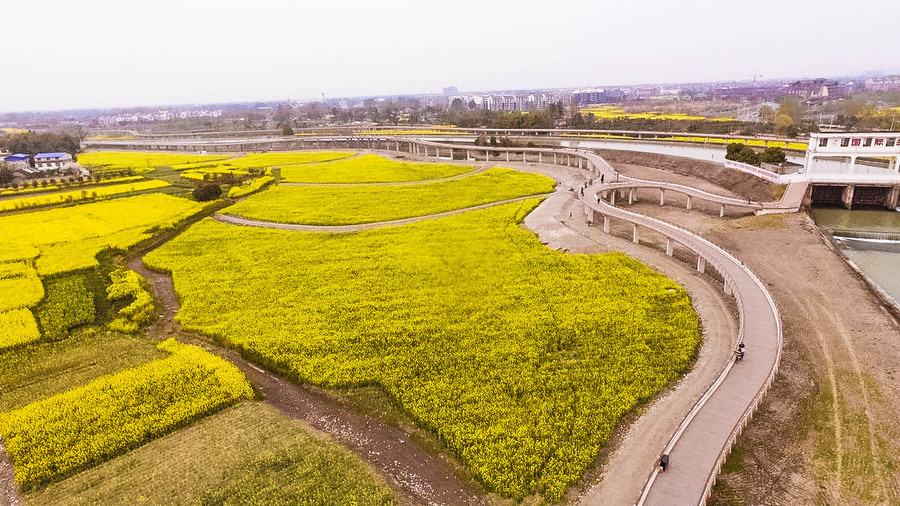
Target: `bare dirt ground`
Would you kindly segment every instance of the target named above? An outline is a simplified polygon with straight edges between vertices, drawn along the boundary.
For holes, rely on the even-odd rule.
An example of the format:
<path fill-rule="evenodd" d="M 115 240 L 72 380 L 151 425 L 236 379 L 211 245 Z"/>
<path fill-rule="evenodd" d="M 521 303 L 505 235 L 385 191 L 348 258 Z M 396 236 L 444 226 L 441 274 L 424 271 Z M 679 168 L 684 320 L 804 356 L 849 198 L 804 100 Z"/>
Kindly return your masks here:
<path fill-rule="evenodd" d="M 765 216 L 727 217 L 687 211 L 674 205 L 661 208 L 648 197 L 633 206 L 635 211 L 664 219 L 698 232 L 730 251 L 762 279 L 775 299 L 784 323 L 784 352 L 778 377 L 753 422 L 744 431 L 720 478 L 710 504 L 897 504 L 900 498 L 900 470 L 892 460 L 900 451 L 900 379 L 898 365 L 900 358 L 900 325 L 820 234 L 806 213 Z"/>
<path fill-rule="evenodd" d="M 779 186 L 756 177 L 724 168 L 721 164 L 681 157 L 657 154 L 612 150 L 596 150 L 599 154 L 617 169 L 627 174 L 628 166 L 652 167 L 669 173 L 671 178 L 673 174 L 692 177 L 695 182 L 702 181 L 704 185 L 712 184 L 719 188 L 718 192 L 732 192 L 739 196 L 761 202 L 770 202 L 778 199 Z M 676 180 L 665 180 L 669 182 L 679 182 Z"/>
<path fill-rule="evenodd" d="M 0 442 L 0 506 L 18 506 L 25 503 L 19 492 L 14 480 L 14 471 L 13 466 L 5 450 L 1 440 Z"/>
<path fill-rule="evenodd" d="M 411 440 L 410 434 L 402 428 L 389 426 L 373 418 L 346 408 L 332 398 L 311 387 L 300 386 L 282 379 L 243 359 L 238 352 L 214 345 L 209 340 L 183 331 L 174 317 L 178 310 L 179 303 L 171 277 L 146 269 L 140 257 L 127 264 L 129 268 L 143 275 L 150 283 L 161 309 L 159 317 L 146 332 L 148 336 L 159 340 L 175 337 L 184 342 L 198 345 L 232 362 L 240 368 L 265 400 L 287 416 L 299 420 L 312 429 L 331 438 L 354 451 L 376 468 L 395 489 L 407 504 L 482 504 L 483 492 L 464 482 L 457 476 L 457 465 L 444 458 L 433 457 Z"/>

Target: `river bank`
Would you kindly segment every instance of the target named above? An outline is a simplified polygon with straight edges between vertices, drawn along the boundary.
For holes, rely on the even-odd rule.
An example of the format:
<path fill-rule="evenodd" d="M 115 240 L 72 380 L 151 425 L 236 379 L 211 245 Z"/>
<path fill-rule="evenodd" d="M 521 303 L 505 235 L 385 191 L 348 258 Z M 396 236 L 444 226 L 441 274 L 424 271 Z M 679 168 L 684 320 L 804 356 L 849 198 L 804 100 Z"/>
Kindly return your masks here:
<path fill-rule="evenodd" d="M 892 302 L 896 309 L 900 310 L 900 213 L 891 211 L 871 210 L 813 209 L 811 214 L 817 226 L 825 234 L 831 237 L 844 256 L 878 289 Z"/>

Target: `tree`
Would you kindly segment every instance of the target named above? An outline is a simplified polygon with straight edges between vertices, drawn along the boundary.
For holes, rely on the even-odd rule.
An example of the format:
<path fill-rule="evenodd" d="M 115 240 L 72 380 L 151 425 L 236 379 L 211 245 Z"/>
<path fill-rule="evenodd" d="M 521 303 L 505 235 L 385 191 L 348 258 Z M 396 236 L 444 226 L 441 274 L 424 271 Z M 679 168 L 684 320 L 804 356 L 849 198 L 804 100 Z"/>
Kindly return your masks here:
<path fill-rule="evenodd" d="M 794 128 L 794 121 L 790 115 L 779 112 L 775 118 L 775 130 L 776 134 L 783 135 L 787 135 L 792 126 Z"/>
<path fill-rule="evenodd" d="M 461 98 L 457 97 L 451 102 L 450 108 L 451 112 L 460 112 L 463 110 L 464 106 L 463 102 Z"/>
<path fill-rule="evenodd" d="M 282 135 L 285 136 L 292 136 L 294 135 L 294 131 L 292 127 L 285 125 L 282 129 Z"/>
<path fill-rule="evenodd" d="M 765 105 L 759 108 L 759 117 L 760 121 L 769 122 L 774 122 L 776 113 L 774 109 L 771 106 Z"/>
<path fill-rule="evenodd" d="M 0 161 L 0 184 L 7 185 L 13 181 L 13 173 L 8 163 L 4 161 Z"/>
<path fill-rule="evenodd" d="M 761 162 L 775 164 L 783 164 L 786 160 L 786 156 L 782 148 L 776 147 L 767 147 L 759 156 Z"/>
<path fill-rule="evenodd" d="M 204 202 L 214 200 L 218 198 L 222 195 L 222 189 L 218 183 L 205 181 L 205 182 L 198 184 L 194 189 L 192 193 L 195 200 L 199 202 Z"/>
<path fill-rule="evenodd" d="M 760 156 L 751 148 L 742 143 L 734 142 L 728 144 L 726 148 L 726 159 L 727 159 L 756 166 L 760 166 Z"/>
<path fill-rule="evenodd" d="M 794 96 L 785 95 L 780 98 L 778 112 L 780 114 L 784 114 L 791 118 L 792 122 L 795 124 L 801 123 L 802 119 L 803 113 L 801 104 L 799 98 Z M 777 123 L 778 117 L 776 116 L 775 120 Z"/>
<path fill-rule="evenodd" d="M 583 117 L 580 113 L 576 113 L 573 118 L 572 121 L 572 127 L 577 129 L 584 128 L 585 126 L 585 121 Z"/>
<path fill-rule="evenodd" d="M 468 108 L 469 110 L 473 110 L 476 109 L 477 105 L 475 101 L 474 100 L 470 100 L 468 104 Z"/>

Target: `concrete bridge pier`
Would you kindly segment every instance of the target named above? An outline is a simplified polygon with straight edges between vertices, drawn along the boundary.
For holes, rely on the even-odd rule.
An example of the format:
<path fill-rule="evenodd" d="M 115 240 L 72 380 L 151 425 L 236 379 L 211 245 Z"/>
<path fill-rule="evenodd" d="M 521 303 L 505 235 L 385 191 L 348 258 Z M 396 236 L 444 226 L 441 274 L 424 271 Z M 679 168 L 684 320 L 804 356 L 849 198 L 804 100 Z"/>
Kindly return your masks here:
<path fill-rule="evenodd" d="M 635 192 L 633 188 L 629 189 L 628 199 L 628 203 L 629 205 L 633 204 L 633 203 L 635 199 Z"/>
<path fill-rule="evenodd" d="M 664 206 L 665 204 L 665 189 L 660 188 L 660 206 Z"/>
<path fill-rule="evenodd" d="M 704 274 L 705 272 L 706 265 L 706 261 L 702 256 L 698 256 L 697 265 L 696 269 L 700 274 Z"/>
<path fill-rule="evenodd" d="M 725 213 L 725 205 L 723 204 L 721 205 L 720 206 L 720 211 L 719 215 L 720 217 L 724 217 Z"/>
<path fill-rule="evenodd" d="M 553 153 L 553 164 L 556 165 L 558 164 L 557 159 L 557 154 L 555 153 Z"/>
<path fill-rule="evenodd" d="M 667 237 L 666 240 L 666 255 L 672 257 L 674 253 L 674 245 L 672 239 Z"/>
<path fill-rule="evenodd" d="M 617 190 L 613 190 L 611 193 L 610 198 L 610 204 L 611 206 L 615 206 Z"/>
<path fill-rule="evenodd" d="M 686 208 L 687 210 L 691 210 L 692 208 L 692 198 L 689 194 L 687 197 Z"/>
<path fill-rule="evenodd" d="M 900 203 L 900 186 L 893 186 L 890 191 L 886 200 L 885 206 L 891 209 L 896 209 Z"/>
<path fill-rule="evenodd" d="M 851 209 L 853 201 L 855 190 L 855 185 L 847 185 L 843 190 L 841 198 L 843 206 L 847 209 Z"/>
<path fill-rule="evenodd" d="M 542 160 L 542 152 L 538 152 L 538 162 L 539 164 L 543 163 Z"/>
<path fill-rule="evenodd" d="M 510 160 L 509 151 L 506 151 L 505 154 L 506 158 L 506 162 L 509 162 Z"/>
<path fill-rule="evenodd" d="M 633 243 L 639 244 L 639 229 L 637 224 L 633 224 L 633 240 L 632 238 Z"/>
<path fill-rule="evenodd" d="M 608 234 L 610 231 L 610 220 L 608 216 L 604 215 L 603 216 L 603 231 Z"/>

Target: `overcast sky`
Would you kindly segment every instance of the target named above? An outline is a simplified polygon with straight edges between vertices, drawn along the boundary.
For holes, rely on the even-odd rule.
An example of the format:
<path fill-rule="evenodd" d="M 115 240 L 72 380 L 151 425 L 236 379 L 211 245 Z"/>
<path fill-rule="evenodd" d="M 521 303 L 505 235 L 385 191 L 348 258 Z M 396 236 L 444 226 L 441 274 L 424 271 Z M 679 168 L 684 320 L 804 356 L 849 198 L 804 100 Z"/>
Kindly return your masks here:
<path fill-rule="evenodd" d="M 900 67 L 900 3 L 893 1 L 770 0 L 534 1 L 450 1 L 356 0 L 307 2 L 298 0 L 14 0 L 4 11 L 0 65 L 0 112 L 305 98 L 436 92 L 449 85 L 457 85 L 461 91 L 748 79 L 755 71 L 767 78 L 829 76 Z"/>

